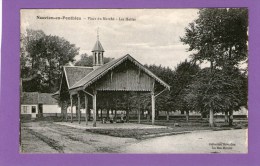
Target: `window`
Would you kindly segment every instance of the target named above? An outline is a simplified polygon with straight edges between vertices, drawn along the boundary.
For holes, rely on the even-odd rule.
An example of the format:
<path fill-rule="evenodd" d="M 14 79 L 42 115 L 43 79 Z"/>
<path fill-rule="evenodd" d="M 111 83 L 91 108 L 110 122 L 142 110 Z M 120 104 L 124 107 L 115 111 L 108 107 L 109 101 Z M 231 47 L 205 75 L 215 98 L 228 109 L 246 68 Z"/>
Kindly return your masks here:
<path fill-rule="evenodd" d="M 28 113 L 28 106 L 22 106 L 22 113 Z"/>
<path fill-rule="evenodd" d="M 32 113 L 36 113 L 36 106 L 32 106 Z"/>

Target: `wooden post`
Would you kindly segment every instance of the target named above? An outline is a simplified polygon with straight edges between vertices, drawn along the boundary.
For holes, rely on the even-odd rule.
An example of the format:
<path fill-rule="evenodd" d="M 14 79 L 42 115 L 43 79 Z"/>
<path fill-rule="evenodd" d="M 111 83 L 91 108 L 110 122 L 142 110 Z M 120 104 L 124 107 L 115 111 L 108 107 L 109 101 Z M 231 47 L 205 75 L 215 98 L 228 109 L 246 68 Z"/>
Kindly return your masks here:
<path fill-rule="evenodd" d="M 94 90 L 93 97 L 93 127 L 96 127 L 96 111 L 97 113 L 96 102 L 97 92 L 98 91 Z"/>
<path fill-rule="evenodd" d="M 80 110 L 81 106 L 80 99 L 80 95 L 78 91 L 78 122 L 80 125 L 81 121 L 81 115 Z"/>
<path fill-rule="evenodd" d="M 154 125 L 155 119 L 155 100 L 154 91 L 152 91 L 151 94 L 151 101 L 152 115 L 152 125 Z"/>
<path fill-rule="evenodd" d="M 138 102 L 138 123 L 139 125 L 141 120 L 141 116 L 140 103 L 140 93 L 137 92 L 137 94 L 138 100 L 137 98 Z"/>
<path fill-rule="evenodd" d="M 87 94 L 84 94 L 85 98 L 85 109 L 86 113 L 85 111 L 85 117 L 86 125 L 88 125 L 88 99 Z"/>
<path fill-rule="evenodd" d="M 126 121 L 128 124 L 129 120 L 129 108 L 130 110 L 129 105 L 129 92 L 127 92 L 127 103 L 126 116 Z"/>
<path fill-rule="evenodd" d="M 71 107 L 71 123 L 73 123 L 73 99 L 72 95 L 70 95 L 70 99 Z"/>

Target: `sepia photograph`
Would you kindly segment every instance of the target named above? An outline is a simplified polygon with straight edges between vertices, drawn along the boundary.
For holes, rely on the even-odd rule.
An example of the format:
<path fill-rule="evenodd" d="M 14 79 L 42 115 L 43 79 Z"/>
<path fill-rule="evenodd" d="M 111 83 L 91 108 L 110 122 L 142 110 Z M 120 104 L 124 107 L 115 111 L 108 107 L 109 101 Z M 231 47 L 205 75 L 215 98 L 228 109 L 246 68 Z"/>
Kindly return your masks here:
<path fill-rule="evenodd" d="M 157 9 L 20 9 L 20 110 L 16 110 L 20 115 L 19 153 L 23 154 L 92 153 L 121 154 L 248 154 L 248 88 L 248 8 L 181 8 Z"/>

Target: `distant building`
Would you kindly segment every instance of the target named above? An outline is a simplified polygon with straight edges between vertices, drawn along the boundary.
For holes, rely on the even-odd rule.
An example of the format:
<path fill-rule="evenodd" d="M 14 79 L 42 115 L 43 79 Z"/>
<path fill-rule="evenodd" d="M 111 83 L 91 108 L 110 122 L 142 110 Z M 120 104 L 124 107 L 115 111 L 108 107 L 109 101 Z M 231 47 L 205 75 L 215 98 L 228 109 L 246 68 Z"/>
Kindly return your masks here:
<path fill-rule="evenodd" d="M 59 116 L 61 112 L 61 108 L 58 106 L 58 102 L 50 95 L 53 95 L 48 93 L 30 92 L 22 92 L 21 97 L 21 117 L 34 118 L 44 116 L 42 117 L 51 116 Z"/>

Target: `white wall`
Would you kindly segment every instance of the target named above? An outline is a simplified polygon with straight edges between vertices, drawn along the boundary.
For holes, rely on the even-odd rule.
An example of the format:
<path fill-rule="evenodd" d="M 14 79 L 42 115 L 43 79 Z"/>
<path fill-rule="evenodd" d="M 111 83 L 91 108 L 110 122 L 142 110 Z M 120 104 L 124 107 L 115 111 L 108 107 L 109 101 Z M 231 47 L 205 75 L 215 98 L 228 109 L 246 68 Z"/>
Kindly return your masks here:
<path fill-rule="evenodd" d="M 35 114 L 38 114 L 38 106 L 36 105 L 21 105 L 21 114 L 32 114 L 32 106 L 35 106 L 36 107 L 36 111 Z M 27 108 L 25 111 L 25 106 Z"/>
<path fill-rule="evenodd" d="M 43 105 L 43 113 L 61 113 L 61 107 L 60 107 L 57 105 Z"/>

